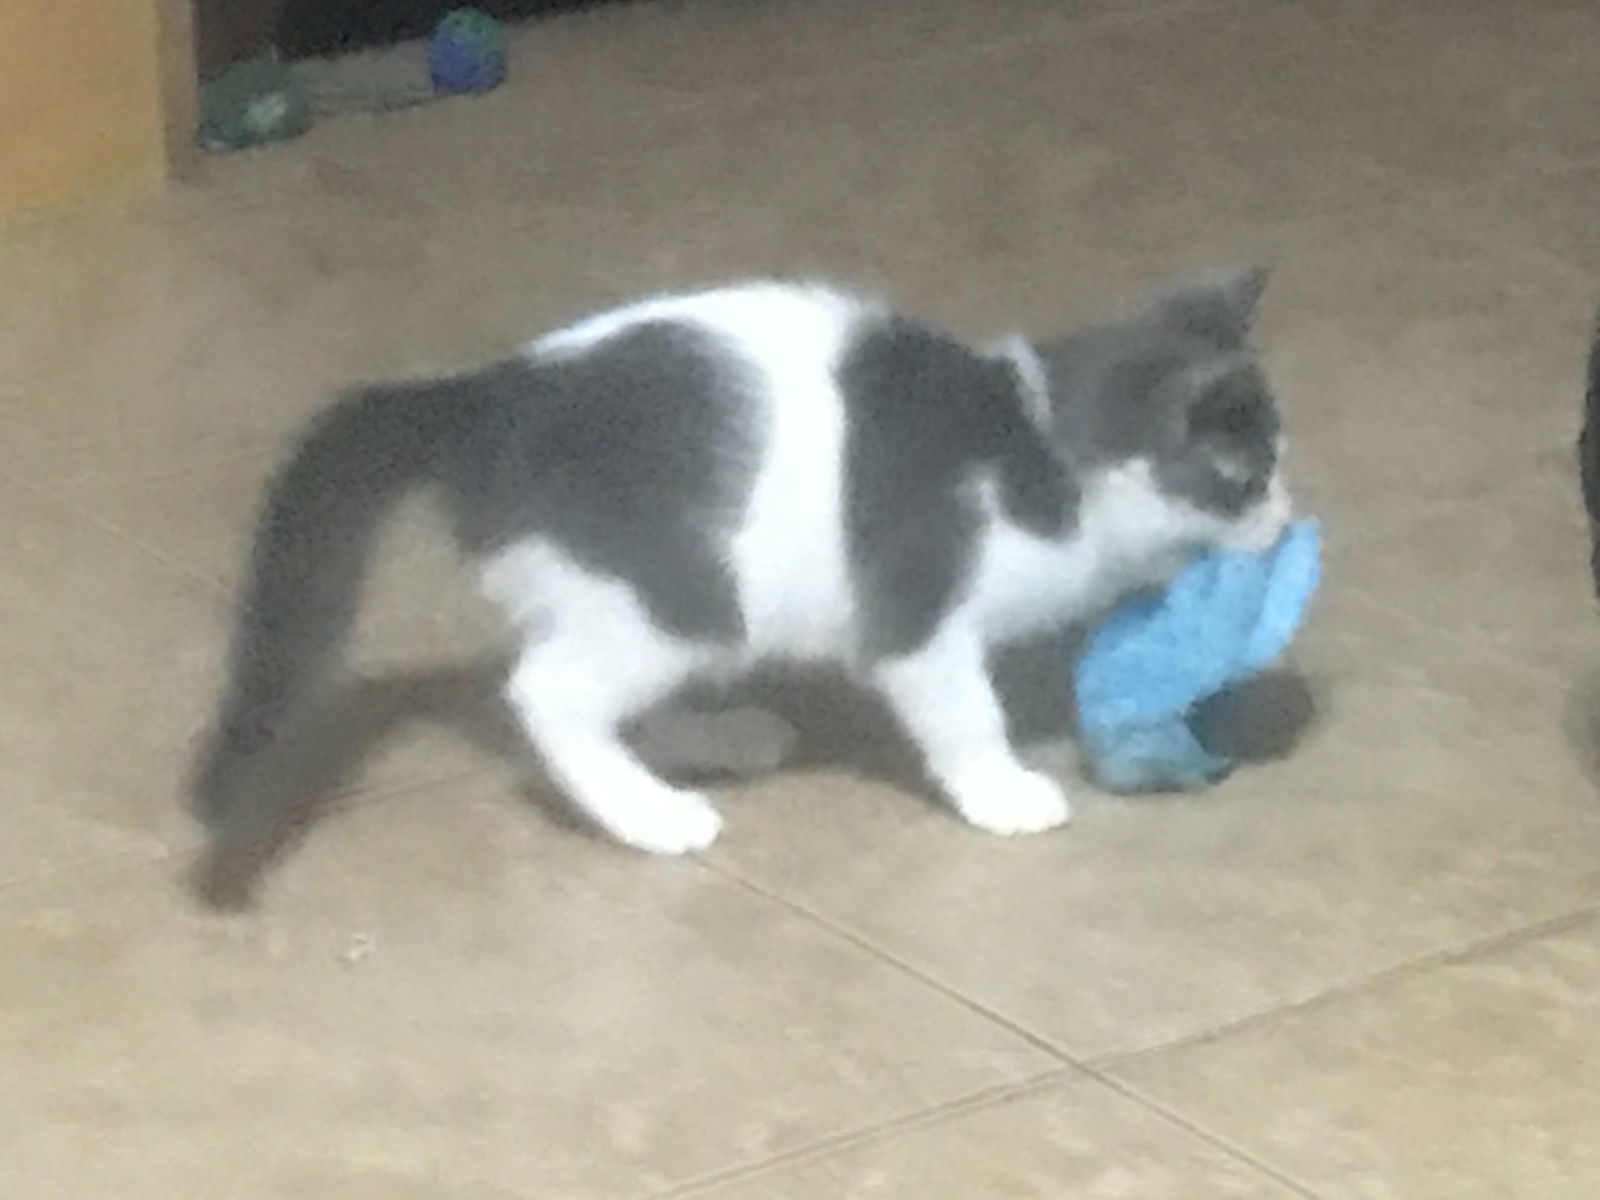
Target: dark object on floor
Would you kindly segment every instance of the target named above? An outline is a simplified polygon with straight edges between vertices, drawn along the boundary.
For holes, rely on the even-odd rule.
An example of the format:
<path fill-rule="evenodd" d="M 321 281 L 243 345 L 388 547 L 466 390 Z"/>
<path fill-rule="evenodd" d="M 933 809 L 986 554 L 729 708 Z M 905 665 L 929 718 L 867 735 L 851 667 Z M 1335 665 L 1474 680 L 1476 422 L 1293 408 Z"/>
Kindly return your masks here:
<path fill-rule="evenodd" d="M 1202 702 L 1189 717 L 1189 727 L 1202 746 L 1210 753 L 1242 763 L 1261 763 L 1285 758 L 1295 749 L 1318 715 L 1318 704 L 1311 685 L 1302 675 L 1285 668 L 1261 674 Z"/>
<path fill-rule="evenodd" d="M 1584 423 L 1579 442 L 1579 461 L 1584 501 L 1590 523 L 1592 584 L 1596 595 L 1600 599 L 1600 321 L 1597 321 L 1597 330 L 1591 345 L 1586 384 Z"/>

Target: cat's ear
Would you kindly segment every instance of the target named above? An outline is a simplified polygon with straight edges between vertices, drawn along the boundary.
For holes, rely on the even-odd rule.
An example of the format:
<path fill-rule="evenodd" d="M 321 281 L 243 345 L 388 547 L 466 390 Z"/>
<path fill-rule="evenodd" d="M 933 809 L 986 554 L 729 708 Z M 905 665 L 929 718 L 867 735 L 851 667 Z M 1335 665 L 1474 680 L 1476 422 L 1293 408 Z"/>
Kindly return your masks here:
<path fill-rule="evenodd" d="M 1270 274 L 1265 266 L 1248 266 L 1195 277 L 1171 287 L 1157 297 L 1151 311 L 1164 324 L 1228 348 L 1242 347 L 1246 343 Z"/>

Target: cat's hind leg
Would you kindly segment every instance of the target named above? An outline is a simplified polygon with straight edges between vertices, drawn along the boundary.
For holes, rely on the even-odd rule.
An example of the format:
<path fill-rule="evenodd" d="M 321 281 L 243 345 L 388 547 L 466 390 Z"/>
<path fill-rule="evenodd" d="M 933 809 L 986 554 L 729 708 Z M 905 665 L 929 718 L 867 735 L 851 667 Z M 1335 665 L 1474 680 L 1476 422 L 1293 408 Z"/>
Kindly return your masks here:
<path fill-rule="evenodd" d="M 1039 832 L 1067 823 L 1071 810 L 1061 787 L 1046 775 L 1023 766 L 1014 753 L 1007 733 L 1004 713 L 988 672 L 984 648 L 976 633 L 955 619 L 940 627 L 922 647 L 879 663 L 873 673 L 874 681 L 923 755 L 929 774 L 960 814 L 972 825 L 997 834 L 1012 835 Z"/>
<path fill-rule="evenodd" d="M 610 656 L 617 646 L 614 637 L 604 653 L 583 638 L 556 632 L 523 647 L 506 691 L 520 723 L 552 779 L 570 801 L 617 840 L 654 854 L 683 854 L 707 848 L 720 832 L 721 818 L 704 795 L 672 787 L 644 766 L 625 742 L 622 731 L 627 722 L 676 689 L 691 673 L 685 655 L 666 638 L 635 641 L 630 658 L 620 661 Z"/>
<path fill-rule="evenodd" d="M 620 842 L 657 854 L 683 854 L 707 848 L 721 831 L 721 817 L 701 794 L 675 788 L 650 771 L 635 755 L 623 737 L 627 723 L 673 693 L 709 661 L 709 648 L 659 629 L 628 586 L 570 569 L 538 572 L 543 592 L 552 602 L 523 612 L 508 593 L 516 559 L 507 559 L 489 590 L 508 604 L 524 633 L 524 643 L 507 684 L 507 696 L 520 724 L 553 781 L 571 803 Z"/>

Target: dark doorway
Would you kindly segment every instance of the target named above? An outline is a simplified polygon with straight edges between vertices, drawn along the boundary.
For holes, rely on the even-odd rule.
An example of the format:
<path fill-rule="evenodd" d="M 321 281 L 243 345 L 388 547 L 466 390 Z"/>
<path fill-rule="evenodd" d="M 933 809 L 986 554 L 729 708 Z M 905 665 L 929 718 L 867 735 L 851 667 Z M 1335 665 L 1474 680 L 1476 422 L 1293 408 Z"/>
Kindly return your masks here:
<path fill-rule="evenodd" d="M 315 57 L 339 54 L 428 35 L 445 14 L 463 5 L 463 0 L 282 0 L 275 38 L 279 49 L 289 57 Z M 502 20 L 516 20 L 578 10 L 617 0 L 476 0 L 472 6 Z"/>
<path fill-rule="evenodd" d="M 232 63 L 274 48 L 291 58 L 332 56 L 426 36 L 446 13 L 465 4 L 468 0 L 196 0 L 195 11 L 199 66 L 202 77 L 210 78 Z M 477 0 L 471 5 L 505 21 L 552 15 L 629 0 Z"/>

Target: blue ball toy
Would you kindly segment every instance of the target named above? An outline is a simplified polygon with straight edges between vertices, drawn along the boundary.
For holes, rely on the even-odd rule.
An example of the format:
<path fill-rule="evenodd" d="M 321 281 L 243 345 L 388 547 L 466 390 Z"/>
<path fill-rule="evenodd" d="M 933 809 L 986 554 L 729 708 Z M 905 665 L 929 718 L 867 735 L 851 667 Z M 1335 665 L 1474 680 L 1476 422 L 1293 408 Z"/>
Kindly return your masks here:
<path fill-rule="evenodd" d="M 1110 791 L 1133 792 L 1192 789 L 1214 782 L 1232 770 L 1233 760 L 1205 749 L 1187 723 L 1195 705 L 1262 670 L 1281 654 L 1301 622 L 1320 577 L 1320 540 L 1315 521 L 1296 521 L 1268 553 L 1214 552 L 1196 559 L 1161 592 L 1137 596 L 1116 608 L 1090 633 L 1075 670 L 1081 748 L 1089 774 Z"/>
<path fill-rule="evenodd" d="M 493 89 L 503 81 L 506 73 L 506 41 L 503 29 L 498 21 L 477 9 L 465 8 L 452 11 L 441 20 L 427 48 L 430 76 L 435 90 L 448 93 L 482 93 Z"/>

